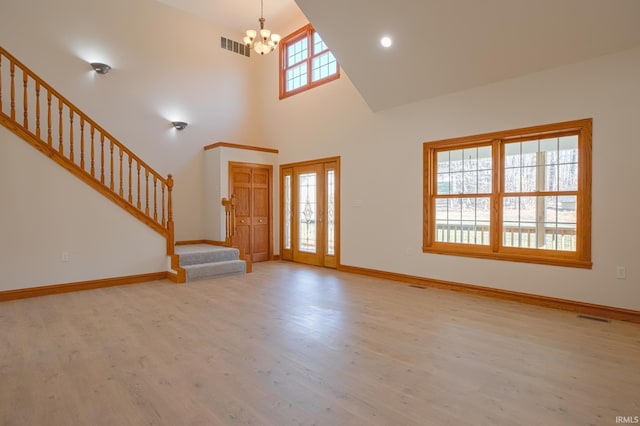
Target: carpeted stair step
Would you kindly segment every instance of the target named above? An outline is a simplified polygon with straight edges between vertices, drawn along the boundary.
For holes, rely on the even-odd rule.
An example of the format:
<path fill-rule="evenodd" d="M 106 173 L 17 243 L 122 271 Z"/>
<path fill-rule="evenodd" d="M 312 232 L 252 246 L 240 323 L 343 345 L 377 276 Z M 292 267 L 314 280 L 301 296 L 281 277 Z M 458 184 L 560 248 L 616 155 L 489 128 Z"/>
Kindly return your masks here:
<path fill-rule="evenodd" d="M 239 250 L 235 248 L 212 246 L 188 246 L 183 251 L 178 248 L 175 250 L 180 256 L 180 266 L 186 267 L 185 266 L 227 261 L 239 259 Z"/>
<path fill-rule="evenodd" d="M 180 266 L 185 270 L 187 282 L 196 280 L 223 276 L 235 274 L 244 274 L 246 271 L 246 262 L 239 259 L 239 250 L 235 248 L 209 245 L 209 244 L 176 245 L 175 252 L 180 256 Z"/>
<path fill-rule="evenodd" d="M 183 266 L 186 272 L 187 282 L 202 279 L 225 276 L 235 274 L 241 274 L 246 272 L 246 263 L 242 260 L 224 260 L 208 263 L 196 264 Z"/>

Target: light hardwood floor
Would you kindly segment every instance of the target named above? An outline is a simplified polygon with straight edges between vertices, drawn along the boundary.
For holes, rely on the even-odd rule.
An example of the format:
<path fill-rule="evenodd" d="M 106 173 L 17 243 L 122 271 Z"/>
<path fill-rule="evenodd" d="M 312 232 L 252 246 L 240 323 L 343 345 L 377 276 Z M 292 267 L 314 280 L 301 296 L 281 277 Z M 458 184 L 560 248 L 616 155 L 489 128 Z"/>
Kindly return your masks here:
<path fill-rule="evenodd" d="M 175 285 L 166 281 L 94 290 L 0 303 L 0 425 L 472 425 L 616 425 L 616 416 L 640 416 L 640 325 L 622 322 L 602 323 L 578 318 L 572 313 L 434 289 L 419 289 L 398 283 L 284 262 L 255 263 L 253 274 Z"/>

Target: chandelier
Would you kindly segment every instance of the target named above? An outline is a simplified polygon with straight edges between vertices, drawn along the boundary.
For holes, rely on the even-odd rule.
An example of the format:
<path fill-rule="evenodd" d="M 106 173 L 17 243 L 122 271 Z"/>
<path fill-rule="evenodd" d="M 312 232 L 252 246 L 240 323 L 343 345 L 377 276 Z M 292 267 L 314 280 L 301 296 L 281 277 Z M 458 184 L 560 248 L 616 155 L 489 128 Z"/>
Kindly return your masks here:
<path fill-rule="evenodd" d="M 265 20 L 263 16 L 263 0 L 261 0 L 261 16 L 259 19 L 260 29 L 259 31 L 251 30 L 247 30 L 243 40 L 247 48 L 254 48 L 255 51 L 261 55 L 272 52 L 278 45 L 281 39 L 280 35 L 273 33 L 269 30 L 264 28 Z"/>

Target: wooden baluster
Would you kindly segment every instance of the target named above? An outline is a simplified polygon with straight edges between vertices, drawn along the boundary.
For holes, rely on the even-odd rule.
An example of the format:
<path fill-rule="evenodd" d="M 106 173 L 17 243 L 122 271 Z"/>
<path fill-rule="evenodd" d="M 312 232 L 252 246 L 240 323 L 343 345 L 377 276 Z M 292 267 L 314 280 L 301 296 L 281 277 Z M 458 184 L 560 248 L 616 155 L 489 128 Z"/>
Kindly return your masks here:
<path fill-rule="evenodd" d="M 101 142 L 100 153 L 101 168 L 100 181 L 103 185 L 105 181 L 104 176 L 104 135 L 101 131 L 100 138 L 100 144 Z"/>
<path fill-rule="evenodd" d="M 80 145 L 81 155 L 80 166 L 83 171 L 85 170 L 85 138 L 84 125 L 85 123 L 84 116 L 81 115 L 80 122 L 80 128 L 81 138 Z"/>
<path fill-rule="evenodd" d="M 36 89 L 36 136 L 40 141 L 41 135 L 41 129 L 40 108 L 40 84 L 39 80 L 36 80 L 35 91 Z"/>
<path fill-rule="evenodd" d="M 162 200 L 161 209 L 161 216 L 162 214 L 161 222 L 163 227 L 167 226 L 166 225 L 165 212 L 165 184 L 166 183 L 162 182 L 161 187 L 161 202 Z"/>
<path fill-rule="evenodd" d="M 12 120 L 15 120 L 15 65 L 12 61 L 10 64 L 10 94 L 11 98 L 10 103 L 10 115 Z"/>
<path fill-rule="evenodd" d="M 35 80 L 36 84 L 36 136 L 39 140 L 40 138 L 40 82 L 37 80 Z"/>
<path fill-rule="evenodd" d="M 145 167 L 145 213 L 148 217 L 149 215 L 149 169 Z"/>
<path fill-rule="evenodd" d="M 229 212 L 228 201 L 226 197 L 222 197 L 221 204 L 224 206 L 225 210 L 225 245 L 228 241 L 229 231 Z"/>
<path fill-rule="evenodd" d="M 140 190 L 141 186 L 140 177 L 140 172 L 141 166 L 139 162 L 137 160 L 137 207 L 140 211 L 141 207 L 141 199 Z"/>
<path fill-rule="evenodd" d="M 58 152 L 63 155 L 63 117 L 62 119 L 63 113 L 62 114 L 63 108 L 63 104 L 61 99 L 58 99 L 58 108 L 59 112 L 58 116 L 59 124 L 59 141 Z"/>
<path fill-rule="evenodd" d="M 93 125 L 91 125 L 91 132 L 90 130 L 91 136 L 90 140 L 91 144 L 91 174 L 95 179 L 95 145 L 94 141 L 95 137 L 95 129 Z"/>
<path fill-rule="evenodd" d="M 232 215 L 230 207 L 231 207 L 230 204 L 226 204 L 228 205 L 225 205 L 225 225 L 226 230 L 225 237 L 225 242 L 227 245 L 231 245 L 232 241 Z"/>
<path fill-rule="evenodd" d="M 124 152 L 122 148 L 120 146 L 119 151 L 119 195 L 122 199 L 123 197 L 123 156 Z"/>
<path fill-rule="evenodd" d="M 153 202 L 154 210 L 153 217 L 155 222 L 159 221 L 158 220 L 157 209 L 157 177 L 154 173 L 153 180 Z"/>
<path fill-rule="evenodd" d="M 114 154 L 114 144 L 113 140 L 110 140 L 110 188 L 113 192 L 114 188 Z"/>
<path fill-rule="evenodd" d="M 25 70 L 22 70 L 23 78 L 23 125 L 27 130 L 29 129 L 28 122 L 28 76 Z"/>
<path fill-rule="evenodd" d="M 69 130 L 69 135 L 70 153 L 70 157 L 71 162 L 74 162 L 74 139 L 73 124 L 73 120 L 74 116 L 73 109 L 69 108 L 69 119 L 70 123 Z"/>
<path fill-rule="evenodd" d="M 226 198 L 222 198 L 221 202 L 225 209 L 225 244 L 229 245 L 230 239 L 230 204 L 228 199 Z"/>
<path fill-rule="evenodd" d="M 129 167 L 128 180 L 128 202 L 133 205 L 132 192 L 132 158 L 130 154 L 128 154 L 128 163 Z"/>
<path fill-rule="evenodd" d="M 2 56 L 0 53 L 0 112 L 4 111 L 3 110 L 2 93 L 2 61 Z"/>
<path fill-rule="evenodd" d="M 230 240 L 230 246 L 233 242 L 233 237 L 235 236 L 236 226 L 236 198 L 235 194 L 232 194 L 230 198 L 230 203 L 231 209 L 230 207 L 231 215 L 231 224 L 230 235 L 231 239 Z"/>
<path fill-rule="evenodd" d="M 47 89 L 48 121 L 47 123 L 48 127 L 48 133 L 47 142 L 50 148 L 51 146 L 52 148 L 52 109 L 51 107 L 52 103 L 52 99 L 51 92 Z"/>
<path fill-rule="evenodd" d="M 167 180 L 168 196 L 167 203 L 168 215 L 167 228 L 168 232 L 167 241 L 167 255 L 171 255 L 174 254 L 174 227 L 172 205 L 172 191 L 174 184 L 174 182 L 171 174 L 169 174 Z"/>

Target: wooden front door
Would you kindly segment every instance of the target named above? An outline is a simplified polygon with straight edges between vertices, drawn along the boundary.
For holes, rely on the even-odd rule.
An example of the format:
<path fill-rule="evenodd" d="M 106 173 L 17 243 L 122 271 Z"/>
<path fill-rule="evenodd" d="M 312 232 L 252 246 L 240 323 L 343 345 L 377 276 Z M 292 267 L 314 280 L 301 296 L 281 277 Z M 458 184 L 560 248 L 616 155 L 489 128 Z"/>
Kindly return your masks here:
<path fill-rule="evenodd" d="M 281 199 L 282 225 L 281 252 L 283 260 L 291 260 L 302 263 L 335 268 L 338 262 L 339 240 L 339 158 L 333 158 L 310 162 L 300 163 L 281 167 Z"/>
<path fill-rule="evenodd" d="M 245 254 L 250 255 L 253 262 L 265 261 L 270 259 L 271 236 L 271 183 L 272 167 L 263 165 L 242 163 L 229 163 L 229 175 L 230 193 L 236 196 L 236 230 L 234 238 L 234 244 L 244 250 Z"/>

